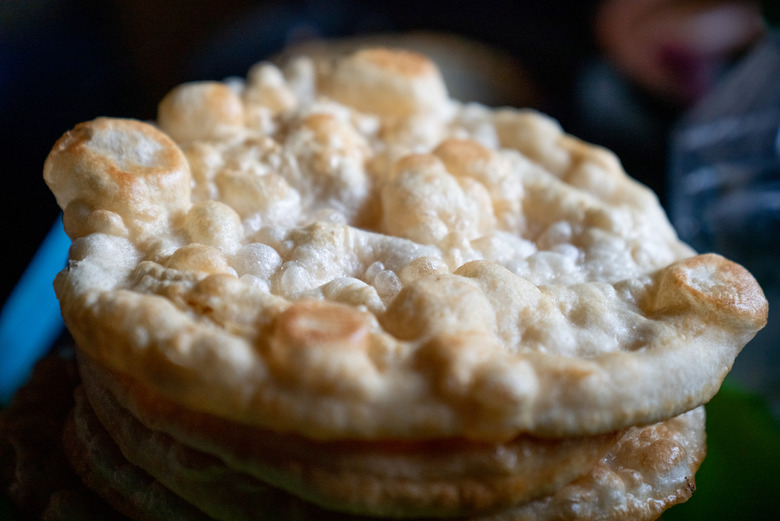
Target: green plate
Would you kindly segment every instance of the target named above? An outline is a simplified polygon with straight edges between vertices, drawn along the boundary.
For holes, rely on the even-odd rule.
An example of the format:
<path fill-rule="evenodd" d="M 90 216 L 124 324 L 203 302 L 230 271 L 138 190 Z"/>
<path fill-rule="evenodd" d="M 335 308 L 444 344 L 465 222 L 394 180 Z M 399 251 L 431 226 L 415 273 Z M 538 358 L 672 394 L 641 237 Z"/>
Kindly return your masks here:
<path fill-rule="evenodd" d="M 777 519 L 780 512 L 780 424 L 771 414 L 768 406 L 762 397 L 741 390 L 727 379 L 720 391 L 707 406 L 707 455 L 696 477 L 697 489 L 690 500 L 667 511 L 662 517 L 663 521 L 766 520 Z"/>

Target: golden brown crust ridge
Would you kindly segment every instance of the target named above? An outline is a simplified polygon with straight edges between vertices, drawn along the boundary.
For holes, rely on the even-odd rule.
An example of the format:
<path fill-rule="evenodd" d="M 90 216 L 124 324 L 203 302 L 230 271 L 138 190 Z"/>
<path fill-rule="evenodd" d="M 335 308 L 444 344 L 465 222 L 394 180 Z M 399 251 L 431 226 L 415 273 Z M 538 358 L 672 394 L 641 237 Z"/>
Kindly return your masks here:
<path fill-rule="evenodd" d="M 743 267 L 715 254 L 705 254 L 675 264 L 663 272 L 659 288 L 653 303 L 653 310 L 666 313 L 683 312 L 687 307 L 700 308 L 702 313 L 710 315 L 713 322 L 726 322 L 737 329 L 750 331 L 763 328 L 766 324 L 768 313 L 768 304 L 762 290 L 755 282 L 751 274 Z"/>

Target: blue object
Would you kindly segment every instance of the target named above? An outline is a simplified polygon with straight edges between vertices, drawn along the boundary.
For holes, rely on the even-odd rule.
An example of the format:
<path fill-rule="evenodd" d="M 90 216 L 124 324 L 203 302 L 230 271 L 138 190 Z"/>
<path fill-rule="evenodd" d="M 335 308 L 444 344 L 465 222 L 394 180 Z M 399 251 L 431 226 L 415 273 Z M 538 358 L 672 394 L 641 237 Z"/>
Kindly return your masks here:
<path fill-rule="evenodd" d="M 65 266 L 70 240 L 65 233 L 60 216 L 53 225 L 0 312 L 0 405 L 7 404 L 15 391 L 27 380 L 34 365 L 50 348 L 64 328 L 58 303 L 52 285 L 55 275 Z"/>

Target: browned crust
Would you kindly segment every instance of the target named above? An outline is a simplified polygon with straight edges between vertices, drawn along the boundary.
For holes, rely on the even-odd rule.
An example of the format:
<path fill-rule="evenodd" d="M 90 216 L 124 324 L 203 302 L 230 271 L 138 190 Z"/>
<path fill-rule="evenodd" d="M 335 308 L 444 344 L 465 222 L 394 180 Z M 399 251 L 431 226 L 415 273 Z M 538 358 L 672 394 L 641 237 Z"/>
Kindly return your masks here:
<path fill-rule="evenodd" d="M 659 424 L 630 429 L 586 475 L 559 488 L 550 495 L 495 512 L 458 518 L 467 521 L 543 521 L 554 520 L 649 521 L 655 519 L 666 509 L 689 498 L 695 489 L 694 476 L 705 454 L 704 414 L 702 408 Z M 162 480 L 178 487 L 179 493 L 212 512 L 217 519 L 270 519 L 280 515 L 289 520 L 318 519 L 332 521 L 364 521 L 370 519 L 389 519 L 385 517 L 367 517 L 321 509 L 315 505 L 290 496 L 280 490 L 266 487 L 241 472 L 230 469 L 212 456 L 182 445 L 168 435 L 150 431 L 128 417 L 117 422 L 115 416 L 110 429 L 118 438 L 120 446 L 129 443 L 138 445 L 126 448 L 130 458 L 140 458 L 142 464 Z M 131 501 L 151 501 L 153 496 L 135 496 Z M 79 414 L 94 414 L 87 407 Z M 129 429 L 124 420 L 129 420 L 135 426 Z M 219 488 L 214 488 L 215 478 L 222 484 Z M 342 504 L 339 509 L 350 509 Z"/>
<path fill-rule="evenodd" d="M 156 436 L 171 436 L 171 442 L 215 455 L 237 474 L 258 478 L 327 508 L 367 514 L 412 517 L 427 516 L 455 516 L 508 507 L 550 492 L 587 472 L 623 433 L 617 432 L 597 436 L 542 440 L 524 435 L 505 443 L 474 442 L 462 438 L 424 441 L 372 440 L 313 441 L 293 434 L 249 427 L 185 409 L 152 392 L 138 381 L 103 369 L 81 355 L 80 364 L 85 388 L 95 410 L 127 455 L 134 451 L 137 464 L 145 468 L 153 464 L 142 451 L 134 450 L 136 433 L 147 430 L 157 431 Z"/>

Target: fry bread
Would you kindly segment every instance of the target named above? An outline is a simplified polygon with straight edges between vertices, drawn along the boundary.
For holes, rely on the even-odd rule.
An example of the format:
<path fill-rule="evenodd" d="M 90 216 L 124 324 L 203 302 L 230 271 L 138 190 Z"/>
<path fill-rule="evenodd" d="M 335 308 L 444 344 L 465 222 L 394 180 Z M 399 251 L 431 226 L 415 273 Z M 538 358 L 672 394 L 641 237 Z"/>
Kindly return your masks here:
<path fill-rule="evenodd" d="M 63 210 L 64 228 L 73 241 L 67 266 L 53 281 L 65 321 L 77 344 L 85 396 L 69 427 L 74 464 L 84 464 L 83 476 L 99 475 L 102 464 L 87 432 L 94 427 L 120 448 L 130 473 L 216 519 L 254 519 L 259 501 L 286 519 L 307 516 L 322 519 L 456 517 L 476 521 L 518 521 L 528 519 L 652 519 L 693 492 L 693 476 L 704 454 L 703 405 L 715 395 L 741 349 L 767 323 L 767 300 L 752 275 L 717 253 L 698 254 L 678 239 L 654 193 L 628 176 L 612 152 L 569 135 L 552 119 L 531 109 L 494 108 L 452 99 L 435 63 L 409 50 L 369 47 L 350 52 L 254 65 L 245 79 L 186 83 L 175 88 L 160 102 L 156 122 L 101 117 L 78 125 L 56 143 L 44 164 L 44 177 Z"/>

